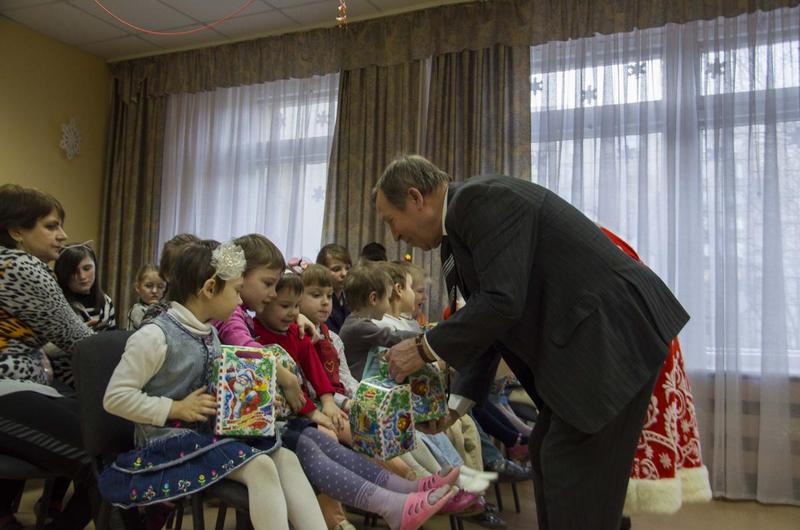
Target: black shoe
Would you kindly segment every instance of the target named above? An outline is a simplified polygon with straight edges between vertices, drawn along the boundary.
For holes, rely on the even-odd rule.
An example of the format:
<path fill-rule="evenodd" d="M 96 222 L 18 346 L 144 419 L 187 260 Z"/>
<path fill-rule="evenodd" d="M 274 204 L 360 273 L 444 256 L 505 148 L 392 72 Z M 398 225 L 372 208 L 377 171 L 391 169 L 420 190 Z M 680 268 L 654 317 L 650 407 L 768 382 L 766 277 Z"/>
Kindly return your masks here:
<path fill-rule="evenodd" d="M 513 461 L 503 459 L 486 466 L 484 470 L 497 472 L 499 476 L 499 482 L 516 482 L 528 480 L 532 478 L 530 469 L 522 466 Z"/>
<path fill-rule="evenodd" d="M 620 530 L 630 530 L 631 528 L 631 520 L 628 516 L 623 516 L 620 527 Z"/>
<path fill-rule="evenodd" d="M 497 512 L 495 508 L 492 505 L 492 510 L 488 509 L 489 504 L 483 513 L 465 518 L 464 519 L 485 528 L 506 528 L 507 524 Z"/>

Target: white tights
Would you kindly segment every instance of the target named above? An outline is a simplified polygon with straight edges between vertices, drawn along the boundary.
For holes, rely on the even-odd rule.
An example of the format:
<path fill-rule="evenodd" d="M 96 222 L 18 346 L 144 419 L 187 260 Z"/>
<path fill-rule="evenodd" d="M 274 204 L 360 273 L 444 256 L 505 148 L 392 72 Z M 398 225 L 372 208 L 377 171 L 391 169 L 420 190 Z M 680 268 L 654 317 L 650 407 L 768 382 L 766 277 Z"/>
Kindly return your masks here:
<path fill-rule="evenodd" d="M 312 489 L 295 454 L 283 447 L 269 455 L 259 455 L 231 473 L 228 477 L 247 486 L 249 502 L 250 517 L 255 530 L 289 530 L 289 522 L 298 530 L 324 530 L 326 525 Z"/>

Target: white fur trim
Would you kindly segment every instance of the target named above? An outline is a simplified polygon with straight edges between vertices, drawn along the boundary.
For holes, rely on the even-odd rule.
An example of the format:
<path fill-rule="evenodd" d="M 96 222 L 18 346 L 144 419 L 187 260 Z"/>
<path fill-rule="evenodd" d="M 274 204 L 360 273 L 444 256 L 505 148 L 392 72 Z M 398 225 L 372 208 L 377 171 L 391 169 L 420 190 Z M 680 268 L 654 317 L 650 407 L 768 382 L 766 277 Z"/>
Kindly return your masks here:
<path fill-rule="evenodd" d="M 708 502 L 712 497 L 707 468 L 704 466 L 697 468 L 678 469 L 678 478 L 653 480 L 641 479 L 631 479 L 628 484 L 628 488 L 624 508 L 625 515 L 630 515 L 646 513 L 669 514 L 677 512 L 681 507 L 682 503 Z"/>
<path fill-rule="evenodd" d="M 677 512 L 681 506 L 681 480 L 677 478 L 656 480 L 638 479 L 629 480 L 623 512 L 627 515 L 646 513 L 669 514 Z"/>
<path fill-rule="evenodd" d="M 682 498 L 683 502 L 693 503 L 698 502 L 707 502 L 711 500 L 712 496 L 707 468 L 704 466 L 697 468 L 682 468 L 677 471 L 682 483 Z"/>

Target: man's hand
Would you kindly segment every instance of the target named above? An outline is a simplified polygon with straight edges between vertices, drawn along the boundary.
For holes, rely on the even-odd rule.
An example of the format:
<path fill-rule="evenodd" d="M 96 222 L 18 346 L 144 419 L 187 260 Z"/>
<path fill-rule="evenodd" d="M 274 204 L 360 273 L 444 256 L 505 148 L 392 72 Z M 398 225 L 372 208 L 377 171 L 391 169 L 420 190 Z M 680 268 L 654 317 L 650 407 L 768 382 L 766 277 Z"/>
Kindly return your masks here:
<path fill-rule="evenodd" d="M 391 347 L 387 353 L 386 358 L 389 363 L 389 376 L 400 384 L 411 374 L 421 369 L 426 363 L 420 356 L 415 342 L 415 338 L 407 338 Z"/>
<path fill-rule="evenodd" d="M 298 412 L 305 406 L 305 397 L 299 381 L 297 377 L 280 363 L 277 363 L 277 382 L 283 392 L 286 402 L 293 411 Z"/>
<path fill-rule="evenodd" d="M 296 322 L 298 326 L 298 332 L 301 339 L 307 334 L 311 337 L 312 342 L 315 343 L 321 338 L 318 332 L 315 324 L 309 320 L 306 316 L 299 312 Z"/>
<path fill-rule="evenodd" d="M 206 392 L 206 388 L 199 388 L 187 396 L 182 400 L 173 402 L 168 415 L 168 419 L 174 419 L 189 422 L 200 422 L 205 421 L 208 417 L 216 415 L 217 411 L 215 398 Z"/>
<path fill-rule="evenodd" d="M 437 420 L 431 420 L 427 422 L 419 423 L 415 425 L 416 429 L 427 434 L 436 434 L 445 431 L 455 423 L 460 417 L 457 411 L 449 409 L 447 415 Z"/>

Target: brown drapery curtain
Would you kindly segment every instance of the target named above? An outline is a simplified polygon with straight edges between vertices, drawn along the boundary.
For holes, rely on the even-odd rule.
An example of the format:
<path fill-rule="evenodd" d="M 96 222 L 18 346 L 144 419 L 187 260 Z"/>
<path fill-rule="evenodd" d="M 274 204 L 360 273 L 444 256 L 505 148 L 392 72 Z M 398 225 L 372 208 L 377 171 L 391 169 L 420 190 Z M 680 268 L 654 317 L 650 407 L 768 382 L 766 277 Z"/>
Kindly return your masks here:
<path fill-rule="evenodd" d="M 498 45 L 482 50 L 468 50 L 440 55 L 430 60 L 416 76 L 404 75 L 408 66 L 375 68 L 371 67 L 343 73 L 340 84 L 340 103 L 329 171 L 324 242 L 335 242 L 346 245 L 354 257 L 366 242 L 377 241 L 385 245 L 390 259 L 399 259 L 408 251 L 432 278 L 430 309 L 432 318 L 437 318 L 442 298 L 439 253 L 424 253 L 394 242 L 391 234 L 377 216 L 371 197 L 371 191 L 387 163 L 396 155 L 415 152 L 426 156 L 458 181 L 483 173 L 498 173 L 530 178 L 530 123 L 529 92 L 530 52 L 527 46 L 514 48 Z M 424 64 L 416 61 L 414 67 Z"/>
<path fill-rule="evenodd" d="M 528 46 L 512 47 L 498 45 L 482 50 L 468 50 L 441 55 L 432 59 L 427 134 L 424 150 L 424 155 L 458 182 L 479 174 L 504 174 L 529 180 L 531 171 L 530 146 L 531 138 L 530 85 L 530 50 Z M 447 301 L 442 279 L 439 252 L 427 253 L 419 252 L 415 257 L 431 277 L 430 301 L 428 305 L 431 318 L 438 320 Z"/>
<path fill-rule="evenodd" d="M 143 90 L 152 97 L 177 93 L 206 91 L 224 87 L 255 84 L 277 79 L 302 78 L 344 70 L 354 70 L 372 65 L 385 66 L 406 63 L 463 50 L 480 50 L 499 44 L 510 46 L 528 46 L 553 41 L 592 36 L 597 33 L 609 34 L 721 16 L 729 17 L 757 10 L 766 10 L 798 4 L 797 0 L 492 0 L 449 5 L 350 24 L 342 28 L 325 28 L 121 62 L 112 65 L 112 75 L 125 86 L 121 97 L 134 97 Z"/>
<path fill-rule="evenodd" d="M 126 101 L 116 92 L 119 87 L 116 83 L 109 126 L 108 155 L 102 205 L 99 261 L 104 275 L 106 291 L 113 300 L 117 309 L 117 321 L 120 328 L 125 326 L 127 310 L 136 300 L 133 285 L 139 267 L 153 261 L 156 251 L 159 218 L 163 141 L 166 113 L 166 97 L 147 97 L 146 93 Z"/>
<path fill-rule="evenodd" d="M 340 74 L 339 99 L 336 124 L 329 166 L 323 239 L 327 242 L 335 242 L 348 248 L 354 261 L 365 242 L 378 241 L 387 246 L 387 252 L 395 259 L 399 257 L 401 249 L 393 241 L 390 233 L 378 217 L 371 200 L 371 191 L 382 171 L 391 159 L 402 153 L 419 151 L 420 141 L 421 107 L 424 100 L 424 72 L 421 60 L 393 66 L 369 66 L 361 69 L 345 71 Z"/>

